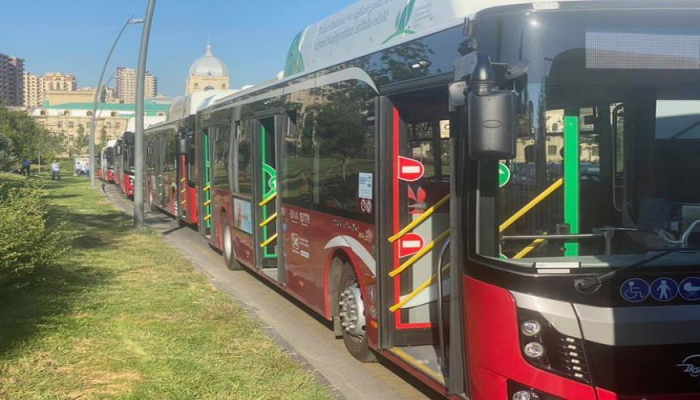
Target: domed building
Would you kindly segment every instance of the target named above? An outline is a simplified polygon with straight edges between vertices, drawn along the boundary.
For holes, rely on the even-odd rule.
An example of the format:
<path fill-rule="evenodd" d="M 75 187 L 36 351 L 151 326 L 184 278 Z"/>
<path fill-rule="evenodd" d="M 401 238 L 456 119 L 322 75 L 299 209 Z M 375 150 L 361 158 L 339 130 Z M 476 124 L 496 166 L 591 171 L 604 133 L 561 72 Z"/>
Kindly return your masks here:
<path fill-rule="evenodd" d="M 224 62 L 213 54 L 211 44 L 207 42 L 205 54 L 194 62 L 191 66 L 186 86 L 186 94 L 191 94 L 197 92 L 209 90 L 228 90 L 230 86 L 230 81 L 228 73 L 228 69 Z"/>

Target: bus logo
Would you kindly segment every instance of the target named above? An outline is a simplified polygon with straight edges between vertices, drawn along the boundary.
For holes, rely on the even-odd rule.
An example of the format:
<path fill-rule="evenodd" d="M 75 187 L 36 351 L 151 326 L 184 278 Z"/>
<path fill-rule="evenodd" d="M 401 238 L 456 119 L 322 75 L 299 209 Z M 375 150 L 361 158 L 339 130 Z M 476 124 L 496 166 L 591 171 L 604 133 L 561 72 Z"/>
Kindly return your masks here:
<path fill-rule="evenodd" d="M 694 378 L 700 377 L 700 354 L 696 354 L 688 357 L 680 364 L 676 365 L 679 367 L 684 368 L 683 372 L 688 374 Z"/>

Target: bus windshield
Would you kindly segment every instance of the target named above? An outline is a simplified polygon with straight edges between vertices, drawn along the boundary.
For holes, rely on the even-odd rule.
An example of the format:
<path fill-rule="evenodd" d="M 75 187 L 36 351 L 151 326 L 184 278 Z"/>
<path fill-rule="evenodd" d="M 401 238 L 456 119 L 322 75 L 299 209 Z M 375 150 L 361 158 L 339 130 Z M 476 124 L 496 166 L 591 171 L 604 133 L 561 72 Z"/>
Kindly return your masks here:
<path fill-rule="evenodd" d="M 623 266 L 653 250 L 699 246 L 700 220 L 700 73 L 700 10 L 599 10 L 585 9 L 573 11 L 495 13 L 483 16 L 477 26 L 479 50 L 488 54 L 497 63 L 529 63 L 528 73 L 513 85 L 520 99 L 520 126 L 516 158 L 499 163 L 481 163 L 480 168 L 479 252 L 488 257 L 504 259 L 521 266 L 532 266 L 541 262 L 574 262 L 591 267 Z M 663 265 L 698 264 L 699 255 L 680 255 L 663 259 Z"/>

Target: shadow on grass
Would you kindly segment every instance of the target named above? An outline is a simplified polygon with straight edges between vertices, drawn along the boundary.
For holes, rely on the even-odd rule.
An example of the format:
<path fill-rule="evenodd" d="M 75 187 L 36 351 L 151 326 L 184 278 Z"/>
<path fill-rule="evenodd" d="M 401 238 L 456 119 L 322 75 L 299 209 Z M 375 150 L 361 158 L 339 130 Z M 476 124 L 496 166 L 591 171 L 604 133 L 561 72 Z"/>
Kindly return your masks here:
<path fill-rule="evenodd" d="M 37 269 L 33 273 L 3 284 L 0 288 L 0 359 L 7 359 L 12 353 L 21 351 L 25 344 L 33 343 L 45 332 L 56 331 L 62 323 L 67 323 L 76 306 L 82 303 L 83 294 L 104 285 L 111 278 L 109 271 L 97 268 L 72 265 L 67 261 L 65 264 Z"/>

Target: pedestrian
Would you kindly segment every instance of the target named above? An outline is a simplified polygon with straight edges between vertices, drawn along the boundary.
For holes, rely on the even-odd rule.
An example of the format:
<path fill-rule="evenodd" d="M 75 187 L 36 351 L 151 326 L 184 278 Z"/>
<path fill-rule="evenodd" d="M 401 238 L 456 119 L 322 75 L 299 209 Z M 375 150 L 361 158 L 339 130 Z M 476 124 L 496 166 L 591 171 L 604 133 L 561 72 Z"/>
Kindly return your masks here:
<path fill-rule="evenodd" d="M 60 164 L 55 159 L 51 165 L 52 173 L 52 180 L 61 180 L 60 173 Z"/>
<path fill-rule="evenodd" d="M 80 174 L 82 176 L 87 176 L 87 168 L 86 163 L 81 163 L 80 166 L 81 169 Z"/>
<path fill-rule="evenodd" d="M 30 176 L 30 172 L 31 160 L 30 161 L 27 157 L 22 163 L 21 169 L 20 171 L 20 175 L 25 175 L 28 177 Z"/>

